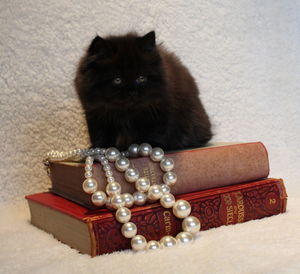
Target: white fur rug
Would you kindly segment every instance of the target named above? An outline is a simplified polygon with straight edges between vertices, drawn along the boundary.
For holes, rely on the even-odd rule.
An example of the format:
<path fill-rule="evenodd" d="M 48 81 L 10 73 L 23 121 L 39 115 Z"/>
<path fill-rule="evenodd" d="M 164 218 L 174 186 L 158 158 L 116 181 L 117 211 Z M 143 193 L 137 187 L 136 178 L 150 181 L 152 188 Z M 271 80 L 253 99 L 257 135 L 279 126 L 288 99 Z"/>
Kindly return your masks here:
<path fill-rule="evenodd" d="M 300 186 L 299 182 L 300 158 L 300 31 L 300 2 L 296 0 L 256 0 L 250 1 L 214 0 L 149 0 L 99 1 L 37 0 L 1 0 L 0 8 L 0 189 L 0 273 L 200 273 L 300 273 Z M 285 178 L 288 196 L 288 212 L 282 215 L 238 225 L 218 228 L 202 233 L 200 239 L 191 246 L 180 247 L 165 251 L 135 254 L 130 251 L 92 258 L 78 253 L 29 224 L 29 214 L 23 196 L 46 190 L 51 185 L 41 162 L 46 152 L 51 149 L 65 149 L 88 146 L 88 140 L 83 115 L 72 84 L 76 65 L 85 48 L 96 33 L 100 35 L 124 33 L 133 29 L 143 35 L 153 29 L 157 32 L 157 41 L 178 54 L 190 70 L 199 84 L 202 100 L 212 120 L 215 134 L 214 141 L 242 142 L 263 141 L 269 152 L 271 176 Z"/>
<path fill-rule="evenodd" d="M 50 235 L 34 227 L 28 222 L 29 213 L 25 204 L 10 204 L 0 207 L 0 214 L 2 221 L 0 239 L 1 243 L 0 258 L 0 273 L 50 273 L 106 273 L 110 274 L 117 273 L 123 274 L 128 273 L 132 274 L 149 273 L 261 273 L 300 273 L 300 216 L 299 212 L 300 198 L 290 198 L 288 204 L 288 212 L 284 214 L 236 225 L 217 228 L 200 233 L 200 237 L 192 244 L 184 246 L 180 246 L 167 250 L 135 253 L 130 250 L 91 258 L 87 255 L 81 255 L 75 250 L 59 242 Z"/>

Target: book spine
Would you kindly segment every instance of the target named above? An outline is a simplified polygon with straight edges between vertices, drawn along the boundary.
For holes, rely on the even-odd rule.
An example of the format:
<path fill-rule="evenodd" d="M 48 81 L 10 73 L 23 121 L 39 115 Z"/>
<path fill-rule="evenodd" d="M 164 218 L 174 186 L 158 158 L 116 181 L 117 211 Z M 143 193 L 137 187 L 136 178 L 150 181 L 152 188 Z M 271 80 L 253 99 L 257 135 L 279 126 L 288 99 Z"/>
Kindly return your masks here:
<path fill-rule="evenodd" d="M 273 181 L 264 185 L 249 186 L 249 187 L 218 194 L 209 195 L 205 197 L 192 197 L 188 200 L 192 207 L 191 215 L 198 217 L 201 222 L 201 231 L 220 226 L 246 222 L 246 221 L 253 220 L 285 212 L 286 208 L 286 193 L 282 180 Z M 136 211 L 132 210 L 132 216 L 131 221 L 137 225 L 139 234 L 143 235 L 148 240 L 158 240 L 167 235 L 175 236 L 182 230 L 181 226 L 182 220 L 175 217 L 170 209 L 166 209 L 160 206 L 154 204 L 151 208 L 141 211 Z M 121 233 L 121 224 L 117 222 L 113 216 L 104 219 L 98 218 L 89 220 L 92 224 L 92 233 L 95 238 L 95 246 L 94 255 L 98 255 L 102 254 L 130 248 L 130 240 L 123 237 Z"/>
<path fill-rule="evenodd" d="M 267 152 L 263 144 L 259 142 L 255 143 L 248 143 L 190 150 L 167 154 L 167 156 L 173 159 L 175 163 L 174 171 L 177 175 L 178 179 L 178 183 L 171 189 L 175 195 L 187 193 L 244 182 L 252 181 L 267 177 L 269 173 L 269 164 Z M 52 162 L 50 165 L 50 173 L 52 184 L 52 192 L 62 196 L 91 209 L 96 209 L 91 202 L 90 196 L 82 191 L 82 183 L 84 179 L 84 164 L 70 165 L 63 163 L 58 163 Z M 148 177 L 152 184 L 157 183 L 161 183 L 163 174 L 158 164 L 150 161 L 148 157 L 131 159 L 131 163 L 140 171 L 140 175 Z M 123 191 L 131 193 L 134 192 L 133 185 L 126 182 L 123 173 L 118 172 L 113 164 L 110 164 L 114 173 L 115 180 L 122 184 Z M 94 176 L 97 180 L 99 185 L 99 189 L 105 189 L 106 183 L 106 178 L 100 164 L 96 163 L 93 167 Z"/>

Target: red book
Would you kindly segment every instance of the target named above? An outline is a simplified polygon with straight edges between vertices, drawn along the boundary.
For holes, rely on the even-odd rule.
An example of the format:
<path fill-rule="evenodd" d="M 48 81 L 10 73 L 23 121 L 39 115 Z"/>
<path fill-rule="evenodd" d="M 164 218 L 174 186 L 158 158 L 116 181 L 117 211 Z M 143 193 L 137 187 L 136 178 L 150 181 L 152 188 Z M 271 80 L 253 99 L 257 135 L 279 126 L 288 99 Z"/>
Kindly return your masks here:
<path fill-rule="evenodd" d="M 101 209 L 92 211 L 61 197 L 51 193 L 41 193 L 27 196 L 31 214 L 31 223 L 36 226 L 52 234 L 58 239 L 83 253 L 89 254 L 93 256 L 130 248 L 130 240 L 123 237 L 120 230 L 121 226 L 114 217 L 114 213 L 106 209 Z M 287 196 L 282 179 L 266 179 L 249 183 L 239 184 L 186 194 L 176 196 L 176 199 L 183 199 L 189 201 L 192 207 L 192 211 L 191 215 L 198 217 L 201 222 L 201 230 L 205 230 L 223 225 L 227 225 L 240 223 L 281 213 L 286 211 Z M 132 214 L 131 221 L 137 225 L 138 229 L 138 234 L 144 235 L 147 240 L 157 240 L 166 235 L 170 235 L 174 236 L 181 231 L 181 226 L 182 220 L 177 218 L 172 214 L 171 210 L 161 207 L 159 203 L 138 207 L 131 208 Z"/>
<path fill-rule="evenodd" d="M 269 171 L 269 166 L 268 155 L 265 146 L 260 142 L 242 143 L 234 144 L 222 143 L 212 145 L 205 147 L 173 152 L 169 152 L 167 156 L 173 159 L 175 163 L 174 171 L 178 178 L 178 182 L 171 188 L 174 195 L 189 193 L 202 190 L 258 180 L 268 177 Z M 82 183 L 84 180 L 85 167 L 84 163 L 72 162 L 49 162 L 49 171 L 52 184 L 51 189 L 52 192 L 82 205 L 91 209 L 96 209 L 91 200 L 91 195 L 85 193 L 82 189 Z M 152 184 L 161 183 L 162 179 L 163 173 L 158 164 L 152 162 L 148 157 L 130 158 L 131 164 L 138 169 L 141 175 L 148 177 Z M 131 193 L 135 192 L 134 185 L 125 181 L 124 174 L 117 171 L 114 165 L 110 163 L 115 178 L 122 186 L 122 191 Z M 106 186 L 106 179 L 101 164 L 96 162 L 93 166 L 93 177 L 98 181 L 99 189 L 103 190 Z"/>

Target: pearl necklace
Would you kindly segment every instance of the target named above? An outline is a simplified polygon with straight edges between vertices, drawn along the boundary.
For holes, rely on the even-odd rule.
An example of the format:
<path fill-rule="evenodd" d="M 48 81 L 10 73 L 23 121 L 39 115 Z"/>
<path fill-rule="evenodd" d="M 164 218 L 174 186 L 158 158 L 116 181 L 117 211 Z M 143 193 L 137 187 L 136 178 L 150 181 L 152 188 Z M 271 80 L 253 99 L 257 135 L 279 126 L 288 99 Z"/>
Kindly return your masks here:
<path fill-rule="evenodd" d="M 66 152 L 52 151 L 48 152 L 46 161 L 85 160 L 85 179 L 82 185 L 83 190 L 88 194 L 91 194 L 91 200 L 94 205 L 100 207 L 106 205 L 106 207 L 112 210 L 116 210 L 115 217 L 117 221 L 123 224 L 121 230 L 122 235 L 127 238 L 131 238 L 131 246 L 133 250 L 152 250 L 172 247 L 179 243 L 184 243 L 191 242 L 194 238 L 195 234 L 199 232 L 201 225 L 199 219 L 191 215 L 191 205 L 186 200 L 179 200 L 175 201 L 175 197 L 170 192 L 170 188 L 177 182 L 177 175 L 172 171 L 174 167 L 174 161 L 170 158 L 164 157 L 164 151 L 160 148 L 152 148 L 150 144 L 144 143 L 140 145 L 134 144 L 129 147 L 128 151 L 120 152 L 117 148 L 111 147 L 107 149 L 102 148 L 88 149 L 77 149 Z M 178 218 L 183 219 L 182 224 L 183 232 L 178 233 L 176 238 L 169 236 L 165 236 L 158 241 L 152 240 L 148 242 L 143 235 L 137 235 L 137 227 L 131 220 L 131 212 L 129 208 L 134 205 L 143 205 L 148 201 L 155 201 L 160 199 L 160 204 L 165 208 L 171 208 L 174 215 Z M 163 178 L 163 185 L 155 184 L 151 185 L 148 177 L 140 177 L 139 171 L 131 165 L 128 157 L 136 157 L 138 156 L 149 156 L 152 161 L 160 164 L 160 167 L 164 173 Z M 124 173 L 125 178 L 127 182 L 134 184 L 137 191 L 132 194 L 126 193 L 121 194 L 121 185 L 115 181 L 109 162 L 114 163 L 117 170 Z M 107 179 L 107 185 L 105 191 L 98 190 L 98 184 L 92 173 L 94 160 L 98 160 L 101 164 Z"/>

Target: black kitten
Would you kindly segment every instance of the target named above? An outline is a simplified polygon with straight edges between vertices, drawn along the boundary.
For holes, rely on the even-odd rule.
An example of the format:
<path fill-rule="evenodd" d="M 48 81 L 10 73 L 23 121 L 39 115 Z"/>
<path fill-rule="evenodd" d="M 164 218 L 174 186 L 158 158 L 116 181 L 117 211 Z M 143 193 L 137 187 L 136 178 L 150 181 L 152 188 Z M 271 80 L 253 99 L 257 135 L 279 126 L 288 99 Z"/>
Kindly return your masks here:
<path fill-rule="evenodd" d="M 124 36 L 111 36 L 104 39 L 98 36 L 93 39 L 86 53 L 81 59 L 75 80 L 75 86 L 85 112 L 92 147 L 108 147 L 113 146 L 122 150 L 127 149 L 130 144 L 147 142 L 154 146 L 158 146 L 166 150 L 181 149 L 201 146 L 208 142 L 212 136 L 210 121 L 199 98 L 198 89 L 192 75 L 176 56 L 155 43 L 155 34 L 153 31 L 140 38 L 135 33 L 130 33 Z"/>

